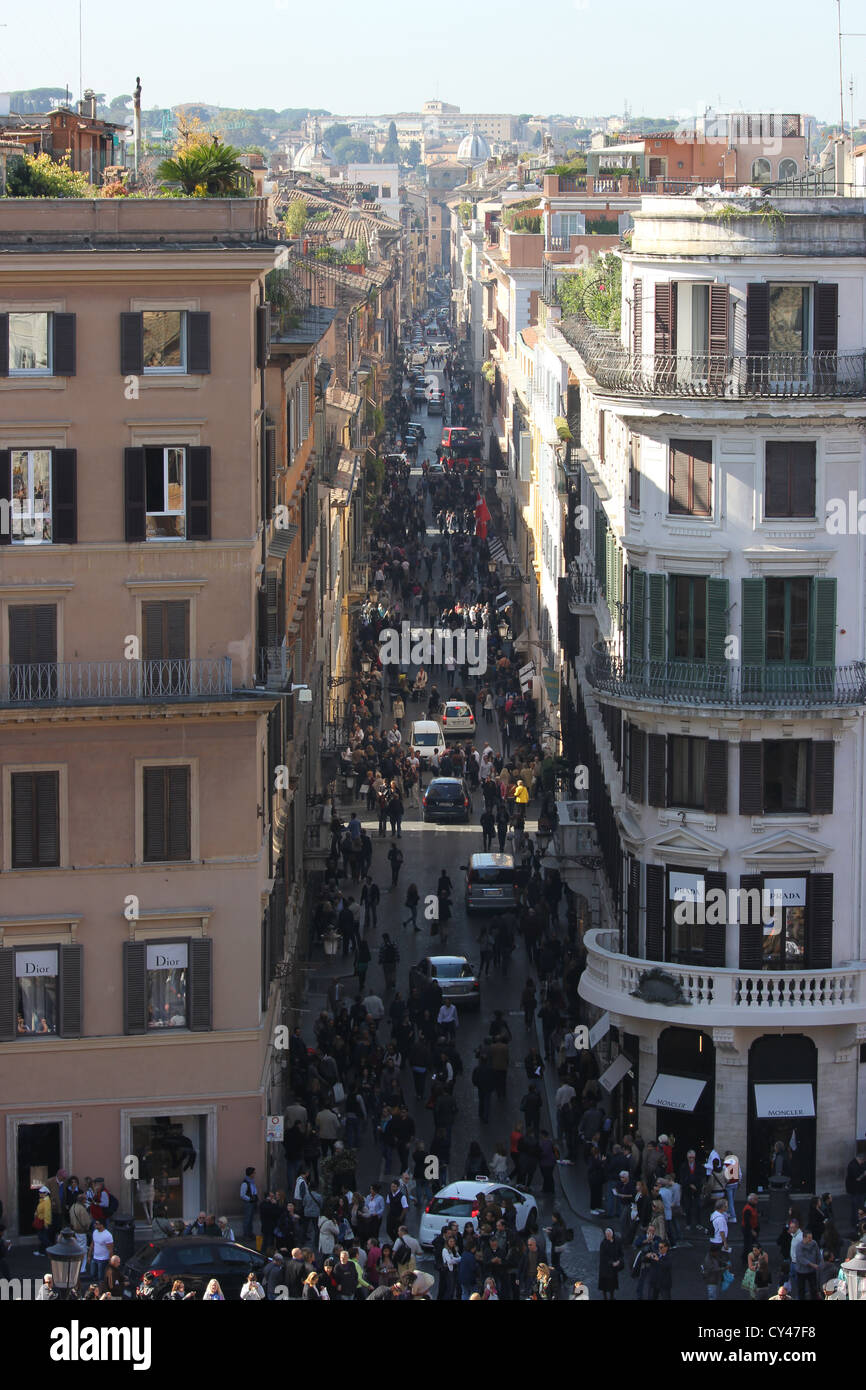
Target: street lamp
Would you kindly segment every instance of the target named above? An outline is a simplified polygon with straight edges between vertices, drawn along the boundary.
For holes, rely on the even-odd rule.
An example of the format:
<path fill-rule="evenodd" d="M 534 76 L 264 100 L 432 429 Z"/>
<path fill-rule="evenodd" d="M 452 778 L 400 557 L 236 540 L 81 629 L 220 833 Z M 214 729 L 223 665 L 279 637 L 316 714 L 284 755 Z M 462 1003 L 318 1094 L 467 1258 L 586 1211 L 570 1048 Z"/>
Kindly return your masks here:
<path fill-rule="evenodd" d="M 502 640 L 505 640 L 508 636 L 510 629 L 508 622 L 503 619 L 498 625 L 498 629 L 499 635 Z"/>
<path fill-rule="evenodd" d="M 861 1240 L 853 1257 L 841 1264 L 841 1270 L 845 1279 L 848 1301 L 866 1301 L 866 1235 Z"/>
<path fill-rule="evenodd" d="M 361 661 L 361 670 L 364 675 L 369 675 L 371 668 L 371 663 L 370 659 L 365 657 Z"/>
<path fill-rule="evenodd" d="M 78 1283 L 85 1257 L 71 1228 L 67 1227 L 62 1230 L 56 1244 L 47 1248 L 46 1253 L 50 1261 L 54 1287 L 61 1298 L 68 1299 Z"/>

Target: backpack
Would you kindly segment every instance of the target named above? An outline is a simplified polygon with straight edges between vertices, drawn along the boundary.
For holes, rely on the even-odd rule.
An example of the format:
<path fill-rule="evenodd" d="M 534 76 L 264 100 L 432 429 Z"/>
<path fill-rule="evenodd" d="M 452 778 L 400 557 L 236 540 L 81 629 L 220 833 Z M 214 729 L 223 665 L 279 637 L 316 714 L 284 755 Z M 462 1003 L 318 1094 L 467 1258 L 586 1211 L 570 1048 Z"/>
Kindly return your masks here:
<path fill-rule="evenodd" d="M 106 1210 L 106 1214 L 109 1218 L 119 1209 L 119 1200 L 112 1194 L 108 1192 L 108 1202 Z"/>

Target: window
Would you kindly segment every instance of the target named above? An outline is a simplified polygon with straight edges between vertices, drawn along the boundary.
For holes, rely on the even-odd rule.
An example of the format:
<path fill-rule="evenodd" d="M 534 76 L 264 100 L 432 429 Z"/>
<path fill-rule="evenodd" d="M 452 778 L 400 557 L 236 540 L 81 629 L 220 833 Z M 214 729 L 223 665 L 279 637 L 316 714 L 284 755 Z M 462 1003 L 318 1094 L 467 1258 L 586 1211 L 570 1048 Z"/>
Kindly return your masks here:
<path fill-rule="evenodd" d="M 816 443 L 812 441 L 766 441 L 765 461 L 764 517 L 814 518 L 816 507 Z"/>
<path fill-rule="evenodd" d="M 706 594 L 707 582 L 704 577 L 675 575 L 670 577 L 671 609 L 672 658 L 678 660 L 705 661 L 707 656 Z"/>
<path fill-rule="evenodd" d="M 780 180 L 795 178 L 799 172 L 797 161 L 791 158 L 785 158 L 780 161 L 779 166 L 778 175 Z"/>
<path fill-rule="evenodd" d="M 190 767 L 182 766 L 144 767 L 143 772 L 143 857 L 145 862 L 189 861 L 191 857 L 190 792 Z"/>
<path fill-rule="evenodd" d="M 32 450 L 11 450 L 12 491 L 11 533 L 13 542 L 33 543 L 52 540 L 51 513 L 51 451 L 47 449 Z"/>
<path fill-rule="evenodd" d="M 669 515 L 712 516 L 712 442 L 707 440 L 679 440 L 671 439 L 670 444 L 669 504 Z"/>
<path fill-rule="evenodd" d="M 147 538 L 186 538 L 185 475 L 185 449 L 181 447 L 145 447 L 146 532 Z"/>
<path fill-rule="evenodd" d="M 746 815 L 803 814 L 819 815 L 832 813 L 834 802 L 834 778 L 835 746 L 832 741 L 796 740 L 787 739 L 740 743 L 740 813 Z"/>
<path fill-rule="evenodd" d="M 757 183 L 769 182 L 772 172 L 770 161 L 764 157 L 757 157 L 752 164 L 752 182 Z"/>
<path fill-rule="evenodd" d="M 11 814 L 12 844 L 11 867 L 15 869 L 57 867 L 60 863 L 60 775 L 58 771 L 11 773 Z"/>
<path fill-rule="evenodd" d="M 17 1020 L 16 1031 L 18 1035 L 57 1035 L 60 1030 L 58 988 L 59 978 L 57 949 L 38 950 L 25 948 L 14 951 L 17 1000 Z"/>
<path fill-rule="evenodd" d="M 765 740 L 763 746 L 763 807 L 765 814 L 808 811 L 808 769 L 810 744 L 808 740 L 785 741 Z"/>
<path fill-rule="evenodd" d="M 792 578 L 766 578 L 766 659 L 768 663 L 807 663 L 809 658 L 810 600 L 812 581 L 807 577 Z"/>
<path fill-rule="evenodd" d="M 391 185 L 382 185 L 380 189 L 380 195 L 382 198 L 389 199 L 391 198 Z"/>
<path fill-rule="evenodd" d="M 33 375 L 52 375 L 51 331 L 51 315 L 47 313 L 29 312 L 10 312 L 8 316 L 9 348 L 8 367 L 10 376 Z"/>
<path fill-rule="evenodd" d="M 10 605 L 8 612 L 10 673 L 9 678 L 10 700 L 26 700 L 55 698 L 57 689 L 57 606 L 52 604 L 24 605 Z"/>
<path fill-rule="evenodd" d="M 157 601 L 142 603 L 143 661 L 184 660 L 189 659 L 189 617 L 190 605 L 188 601 Z"/>
<path fill-rule="evenodd" d="M 801 285 L 771 284 L 769 288 L 769 353 L 790 353 L 801 354 L 811 352 L 811 286 Z"/>
<path fill-rule="evenodd" d="M 187 1027 L 188 981 L 188 942 L 150 943 L 146 946 L 146 1031 Z"/>
<path fill-rule="evenodd" d="M 640 436 L 632 434 L 629 438 L 629 506 L 631 510 L 640 511 Z"/>
<path fill-rule="evenodd" d="M 705 804 L 705 779 L 707 739 L 671 735 L 668 740 L 668 804 L 672 806 L 703 809 Z"/>
<path fill-rule="evenodd" d="M 142 312 L 143 369 L 145 373 L 164 372 L 182 373 L 186 371 L 186 313 L 179 310 L 151 310 Z"/>

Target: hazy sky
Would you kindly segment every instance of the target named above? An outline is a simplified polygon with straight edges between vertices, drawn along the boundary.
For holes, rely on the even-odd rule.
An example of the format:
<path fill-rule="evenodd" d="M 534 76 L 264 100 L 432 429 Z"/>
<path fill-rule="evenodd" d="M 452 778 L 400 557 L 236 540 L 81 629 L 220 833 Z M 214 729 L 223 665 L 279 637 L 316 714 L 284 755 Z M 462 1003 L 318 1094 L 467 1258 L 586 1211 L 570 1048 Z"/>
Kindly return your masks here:
<path fill-rule="evenodd" d="M 834 120 L 840 110 L 835 0 L 729 0 L 714 8 L 691 0 L 495 0 L 473 5 L 460 0 L 408 4 L 401 0 L 326 0 L 322 3 L 283 0 L 145 0 L 126 7 L 115 0 L 83 0 L 83 85 L 112 96 L 132 91 L 136 74 L 141 75 L 145 108 L 188 100 L 243 107 L 324 107 L 334 112 L 358 114 L 418 109 L 422 100 L 438 97 L 466 110 L 582 114 L 620 114 L 627 99 L 634 115 L 684 116 L 706 108 L 801 111 Z M 38 8 L 0 4 L 0 91 L 67 84 L 79 93 L 78 0 L 44 0 Z M 844 47 L 845 114 L 850 116 L 849 78 L 866 70 L 866 38 L 849 38 Z M 843 30 L 866 31 L 866 0 L 842 0 Z M 855 76 L 855 118 L 866 114 L 866 92 Z"/>

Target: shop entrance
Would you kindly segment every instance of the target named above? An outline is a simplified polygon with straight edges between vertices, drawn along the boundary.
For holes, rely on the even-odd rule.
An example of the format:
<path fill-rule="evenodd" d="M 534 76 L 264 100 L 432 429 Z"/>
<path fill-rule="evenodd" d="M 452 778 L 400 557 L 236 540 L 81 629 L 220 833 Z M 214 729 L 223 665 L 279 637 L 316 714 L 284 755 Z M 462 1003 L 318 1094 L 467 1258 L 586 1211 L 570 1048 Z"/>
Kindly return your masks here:
<path fill-rule="evenodd" d="M 758 1038 L 749 1050 L 749 1079 L 748 1184 L 754 1190 L 767 1189 L 772 1168 L 777 1164 L 788 1179 L 793 1192 L 815 1192 L 817 1051 L 813 1041 L 804 1035 L 783 1034 Z"/>
<path fill-rule="evenodd" d="M 666 1133 L 672 1139 L 675 1172 L 685 1160 L 688 1149 L 694 1149 L 698 1160 L 703 1162 L 713 1147 L 715 1083 L 715 1049 L 712 1039 L 705 1033 L 692 1029 L 669 1027 L 659 1035 L 657 1050 L 657 1073 L 705 1082 L 693 1110 L 658 1107 L 656 1135 Z"/>
<path fill-rule="evenodd" d="M 33 1220 L 38 1198 L 38 1188 L 54 1175 L 61 1166 L 62 1128 L 60 1121 L 37 1123 L 18 1123 L 17 1128 L 17 1202 L 18 1230 L 21 1236 L 30 1236 L 33 1232 Z"/>
<path fill-rule="evenodd" d="M 132 1123 L 132 1152 L 137 1156 L 141 1181 L 153 1185 L 153 1215 L 171 1219 L 189 1219 L 197 1214 L 205 1200 L 205 1116 L 171 1116 L 135 1118 Z M 136 1187 L 134 1212 L 137 1219 L 147 1219 L 142 1202 L 143 1192 Z"/>

